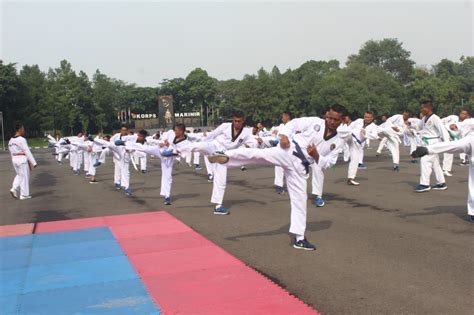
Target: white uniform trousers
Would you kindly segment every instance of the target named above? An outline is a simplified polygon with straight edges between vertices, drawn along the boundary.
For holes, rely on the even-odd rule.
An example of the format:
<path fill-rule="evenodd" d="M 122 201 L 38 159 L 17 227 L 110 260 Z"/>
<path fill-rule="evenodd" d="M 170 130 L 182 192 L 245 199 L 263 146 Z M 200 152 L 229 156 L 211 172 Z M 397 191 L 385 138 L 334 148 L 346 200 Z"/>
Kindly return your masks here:
<path fill-rule="evenodd" d="M 275 172 L 274 185 L 279 187 L 283 187 L 284 185 L 284 172 L 283 168 L 279 166 L 275 166 Z"/>
<path fill-rule="evenodd" d="M 472 141 L 466 137 L 461 139 L 462 140 L 437 143 L 436 146 L 429 146 L 430 152 L 446 152 L 453 153 L 468 149 L 469 141 Z M 469 170 L 468 187 L 468 195 L 467 206 L 469 215 L 474 215 L 474 151 L 472 151 L 470 157 L 466 154 L 467 157 L 470 158 Z M 472 144 L 470 149 L 473 150 Z"/>
<path fill-rule="evenodd" d="M 360 146 L 353 140 L 355 139 L 351 139 L 347 142 L 348 146 L 348 150 L 350 155 L 350 161 L 348 167 L 348 177 L 346 178 L 354 179 L 356 178 L 359 162 L 360 164 L 360 154 L 359 150 Z"/>
<path fill-rule="evenodd" d="M 452 168 L 454 155 L 451 153 L 444 153 L 443 156 L 443 163 L 442 170 L 445 171 L 451 172 Z"/>
<path fill-rule="evenodd" d="M 290 197 L 291 211 L 291 222 L 289 232 L 299 236 L 304 236 L 306 227 L 307 203 L 307 180 L 308 176 L 299 159 L 292 155 L 294 149 L 293 145 L 290 149 L 286 150 L 276 147 L 265 149 L 245 148 L 241 148 L 234 150 L 227 151 L 226 153 L 230 158 L 228 163 L 228 167 L 239 167 L 243 165 L 257 164 L 264 165 L 275 165 L 284 168 L 284 175 L 286 179 L 288 192 Z"/>
<path fill-rule="evenodd" d="M 440 165 L 439 158 L 438 154 L 430 154 L 423 156 L 420 160 L 421 175 L 420 178 L 420 184 L 428 186 L 430 185 L 430 177 L 433 170 L 434 172 L 437 184 L 445 183 L 444 175 L 442 169 Z"/>
<path fill-rule="evenodd" d="M 388 139 L 385 137 L 384 137 L 380 140 L 379 145 L 376 152 L 379 154 L 381 153 L 384 147 L 385 146 L 386 146 Z"/>
<path fill-rule="evenodd" d="M 172 181 L 172 171 L 175 158 L 171 157 L 162 157 L 161 160 L 161 186 L 160 195 L 164 197 L 170 197 L 171 193 Z"/>
<path fill-rule="evenodd" d="M 83 151 L 84 170 L 85 173 L 89 173 L 90 159 L 91 153 L 86 151 Z"/>
<path fill-rule="evenodd" d="M 13 161 L 13 165 L 16 173 L 12 186 L 12 190 L 13 189 L 20 193 L 18 194 L 21 196 L 29 196 L 29 186 L 30 170 L 29 166 L 28 161 L 22 162 L 17 162 Z"/>
<path fill-rule="evenodd" d="M 324 177 L 324 173 L 322 169 L 315 163 L 311 165 L 312 173 L 312 193 L 313 195 L 322 197 L 323 193 Z"/>

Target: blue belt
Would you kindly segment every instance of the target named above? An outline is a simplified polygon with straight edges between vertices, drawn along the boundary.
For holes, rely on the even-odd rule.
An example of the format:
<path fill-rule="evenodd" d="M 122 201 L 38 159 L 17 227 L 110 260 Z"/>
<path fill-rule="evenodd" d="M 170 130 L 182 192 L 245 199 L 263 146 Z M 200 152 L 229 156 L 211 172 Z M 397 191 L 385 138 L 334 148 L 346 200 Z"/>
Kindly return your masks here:
<path fill-rule="evenodd" d="M 309 174 L 309 167 L 310 163 L 309 162 L 306 158 L 301 148 L 298 143 L 293 140 L 293 142 L 295 145 L 296 152 L 295 150 L 292 154 L 301 160 L 306 172 L 306 174 Z"/>

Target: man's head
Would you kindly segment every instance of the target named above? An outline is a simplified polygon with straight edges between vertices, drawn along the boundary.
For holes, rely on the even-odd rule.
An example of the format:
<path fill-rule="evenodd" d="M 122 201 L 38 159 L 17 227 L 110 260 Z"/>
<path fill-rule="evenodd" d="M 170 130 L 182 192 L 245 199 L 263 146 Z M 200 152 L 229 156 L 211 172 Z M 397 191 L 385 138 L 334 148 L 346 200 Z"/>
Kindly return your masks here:
<path fill-rule="evenodd" d="M 259 130 L 257 126 L 253 126 L 252 129 L 252 133 L 253 135 L 257 135 L 258 130 Z"/>
<path fill-rule="evenodd" d="M 289 111 L 284 111 L 281 116 L 281 119 L 284 124 L 285 124 L 291 120 L 292 118 L 293 117 L 291 112 Z"/>
<path fill-rule="evenodd" d="M 122 125 L 120 129 L 120 132 L 121 136 L 125 136 L 128 135 L 128 126 L 126 125 Z"/>
<path fill-rule="evenodd" d="M 402 114 L 403 116 L 403 118 L 405 121 L 412 116 L 412 114 L 410 110 L 404 110 Z"/>
<path fill-rule="evenodd" d="M 185 134 L 186 128 L 184 124 L 180 123 L 179 123 L 175 125 L 174 130 L 175 136 L 176 138 L 180 138 Z"/>
<path fill-rule="evenodd" d="M 382 123 L 387 121 L 388 117 L 387 115 L 382 115 L 381 119 Z"/>
<path fill-rule="evenodd" d="M 461 109 L 459 116 L 459 120 L 462 121 L 471 117 L 470 110 L 466 108 L 462 108 L 464 109 Z"/>
<path fill-rule="evenodd" d="M 160 137 L 160 132 L 158 131 L 154 134 L 153 138 L 155 139 L 159 139 Z"/>
<path fill-rule="evenodd" d="M 81 132 L 80 131 L 77 135 L 78 138 L 80 138 L 84 136 L 85 135 Z"/>
<path fill-rule="evenodd" d="M 343 117 L 347 115 L 347 111 L 345 107 L 341 105 L 337 104 L 335 104 L 330 106 L 327 112 L 325 120 L 326 122 L 326 127 L 331 131 L 335 131 L 343 121 Z"/>
<path fill-rule="evenodd" d="M 145 130 L 144 129 L 140 130 L 137 134 L 137 142 L 141 143 L 143 144 L 146 140 L 147 135 L 148 137 L 148 132 Z"/>
<path fill-rule="evenodd" d="M 371 111 L 366 111 L 364 114 L 364 124 L 367 125 L 371 124 L 374 120 L 374 113 Z"/>
<path fill-rule="evenodd" d="M 236 112 L 233 114 L 232 123 L 234 128 L 237 129 L 242 129 L 244 124 L 244 114 L 241 112 Z"/>
<path fill-rule="evenodd" d="M 420 111 L 424 117 L 425 116 L 432 114 L 433 110 L 433 106 L 431 102 L 432 101 L 423 101 L 421 104 Z"/>
<path fill-rule="evenodd" d="M 257 129 L 259 130 L 263 130 L 264 128 L 263 124 L 260 122 L 258 122 L 257 125 Z"/>
<path fill-rule="evenodd" d="M 20 135 L 18 136 L 23 136 L 25 133 L 25 129 L 23 124 L 19 122 L 18 121 L 15 125 L 15 130 L 16 134 Z"/>

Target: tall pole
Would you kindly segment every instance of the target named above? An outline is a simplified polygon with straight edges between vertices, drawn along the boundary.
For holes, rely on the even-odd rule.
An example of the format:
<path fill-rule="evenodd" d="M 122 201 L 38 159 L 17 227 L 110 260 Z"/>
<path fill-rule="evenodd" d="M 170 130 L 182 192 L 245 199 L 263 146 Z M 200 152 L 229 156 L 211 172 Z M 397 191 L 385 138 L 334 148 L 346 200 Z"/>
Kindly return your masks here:
<path fill-rule="evenodd" d="M 0 112 L 2 127 L 2 138 L 3 148 L 4 152 L 6 150 L 5 147 L 5 140 L 4 131 L 4 127 L 3 112 Z"/>
<path fill-rule="evenodd" d="M 200 109 L 201 123 L 201 127 L 205 127 L 203 125 L 203 111 L 202 104 L 201 102 Z"/>

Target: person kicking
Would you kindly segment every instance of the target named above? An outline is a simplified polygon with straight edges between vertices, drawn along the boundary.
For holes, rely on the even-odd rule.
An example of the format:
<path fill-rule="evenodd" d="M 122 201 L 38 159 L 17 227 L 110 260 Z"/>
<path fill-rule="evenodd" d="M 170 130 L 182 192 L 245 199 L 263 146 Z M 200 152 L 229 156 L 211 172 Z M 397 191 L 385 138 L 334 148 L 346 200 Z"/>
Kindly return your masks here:
<path fill-rule="evenodd" d="M 290 231 L 294 236 L 293 248 L 304 250 L 316 250 L 315 246 L 308 241 L 305 236 L 307 211 L 307 181 L 311 164 L 316 163 L 323 170 L 335 165 L 340 147 L 344 141 L 338 136 L 337 129 L 346 114 L 346 110 L 344 106 L 336 104 L 330 107 L 324 120 L 319 118 L 318 122 L 314 123 L 316 117 L 310 117 L 313 121 L 313 127 L 311 131 L 293 134 L 290 124 L 279 132 L 280 146 L 265 149 L 247 148 L 241 148 L 212 155 L 208 158 L 211 162 L 230 167 L 238 167 L 245 164 L 278 165 L 284 169 L 284 174 L 287 180 L 287 186 L 290 198 L 291 211 L 290 226 Z"/>

